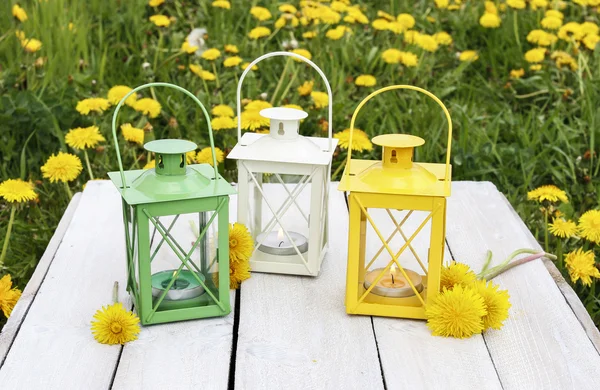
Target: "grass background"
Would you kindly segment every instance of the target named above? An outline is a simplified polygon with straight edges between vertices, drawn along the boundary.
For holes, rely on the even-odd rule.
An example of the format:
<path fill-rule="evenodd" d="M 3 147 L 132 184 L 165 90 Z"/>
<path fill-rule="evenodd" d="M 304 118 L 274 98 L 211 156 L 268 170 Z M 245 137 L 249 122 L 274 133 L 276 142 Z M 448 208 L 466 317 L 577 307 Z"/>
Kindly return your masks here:
<path fill-rule="evenodd" d="M 247 62 L 267 52 L 281 49 L 284 41 L 296 38 L 300 48 L 308 49 L 330 80 L 334 96 L 334 132 L 349 127 L 349 119 L 358 102 L 375 89 L 396 83 L 412 84 L 429 90 L 438 96 L 451 111 L 454 127 L 452 154 L 454 180 L 488 180 L 497 184 L 538 239 L 544 235 L 540 206 L 526 200 L 527 191 L 544 184 L 555 184 L 569 193 L 571 202 L 560 207 L 568 218 L 598 206 L 598 124 L 600 120 L 600 72 L 598 48 L 576 56 L 578 70 L 559 69 L 547 59 L 541 72 L 530 72 L 523 52 L 535 47 L 525 40 L 528 32 L 539 27 L 544 10 L 501 11 L 502 25 L 496 29 L 485 29 L 477 22 L 485 9 L 482 1 L 466 1 L 459 11 L 438 10 L 432 1 L 357 1 L 372 22 L 380 9 L 394 15 L 404 12 L 412 14 L 417 22 L 414 29 L 431 34 L 443 30 L 451 34 L 454 42 L 431 53 L 404 43 L 402 34 L 375 30 L 369 25 L 351 24 L 352 34 L 334 42 L 324 37 L 329 25 L 286 27 L 267 38 L 255 41 L 246 38 L 249 30 L 260 24 L 275 30 L 279 1 L 232 1 L 231 11 L 213 8 L 210 1 L 188 1 L 170 0 L 155 10 L 143 0 L 20 1 L 30 19 L 21 24 L 11 16 L 12 0 L 0 3 L 0 180 L 18 177 L 34 181 L 41 200 L 18 211 L 5 271 L 11 273 L 17 285 L 23 288 L 42 254 L 68 202 L 63 186 L 42 180 L 39 168 L 52 153 L 67 151 L 63 135 L 73 127 L 99 125 L 108 142 L 90 155 L 96 177 L 116 169 L 115 151 L 109 134 L 112 109 L 100 116 L 85 117 L 74 111 L 77 101 L 94 96 L 105 97 L 109 88 L 120 83 L 132 87 L 151 81 L 166 81 L 185 87 L 210 106 L 222 101 L 235 108 L 235 85 L 242 69 L 222 67 L 222 58 L 216 61 L 221 90 L 212 82 L 206 84 L 187 68 L 195 62 L 212 71 L 210 63 L 178 50 L 192 27 L 204 27 L 208 30 L 207 46 L 222 49 L 225 44 L 236 44 Z M 373 99 L 362 112 L 356 124 L 371 136 L 392 132 L 407 132 L 424 137 L 428 142 L 417 150 L 418 161 L 444 161 L 446 123 L 437 105 L 413 92 L 390 92 Z M 194 140 L 200 147 L 207 146 L 206 124 L 198 110 L 175 90 L 155 90 L 164 110 L 160 118 L 150 120 L 157 138 L 178 137 Z M 275 102 L 300 104 L 310 113 L 303 125 L 306 135 L 323 135 L 320 124 L 328 110 L 311 108 L 311 99 L 299 96 L 295 88 L 306 80 L 315 80 L 315 90 L 326 91 L 317 74 L 303 64 L 293 63 L 283 82 L 291 85 L 288 94 L 276 96 Z M 284 58 L 264 61 L 246 79 L 243 95 L 254 100 L 266 92 L 270 101 L 285 63 Z M 409 68 L 384 63 L 380 53 L 389 47 L 412 51 L 419 56 L 419 67 Z M 596 291 L 577 284 L 575 288 L 597 324 L 600 324 L 600 303 Z M 565 12 L 567 21 L 598 21 L 598 11 L 568 2 Z M 40 52 L 25 54 L 14 34 L 17 29 L 44 42 Z M 247 12 L 253 3 L 268 7 L 274 16 L 270 21 L 258 22 Z M 216 145 L 227 152 L 235 143 L 235 130 L 216 132 Z M 155 12 L 177 18 L 169 28 L 158 28 L 147 20 Z M 378 80 L 375 88 L 355 87 L 353 79 L 362 74 L 373 74 Z M 478 50 L 479 60 L 470 64 L 458 61 L 457 53 L 466 49 Z M 0 204 L 0 237 L 4 237 L 10 209 L 5 203 Z M 133 166 L 138 151 L 122 144 L 126 167 Z M 220 168 L 229 179 L 235 179 L 234 165 L 227 161 Z M 89 178 L 85 170 L 70 188 L 79 191 Z M 521 80 L 509 80 L 510 70 L 522 68 L 528 70 Z M 301 33 L 311 30 L 320 32 L 314 40 L 303 39 Z M 336 151 L 333 170 L 342 162 L 346 151 Z M 136 120 L 140 117 L 131 110 L 122 114 L 123 120 Z M 361 157 L 380 158 L 380 151 L 376 148 Z M 39 58 L 44 58 L 44 66 L 34 65 Z"/>

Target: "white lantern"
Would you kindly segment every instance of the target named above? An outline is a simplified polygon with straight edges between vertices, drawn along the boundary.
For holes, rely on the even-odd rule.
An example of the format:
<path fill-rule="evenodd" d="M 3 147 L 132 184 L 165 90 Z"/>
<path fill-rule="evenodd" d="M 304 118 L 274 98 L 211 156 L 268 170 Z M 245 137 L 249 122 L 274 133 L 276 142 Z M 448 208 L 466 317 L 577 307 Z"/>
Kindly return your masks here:
<path fill-rule="evenodd" d="M 240 78 L 237 89 L 238 143 L 227 157 L 238 161 L 238 185 L 237 220 L 248 227 L 255 241 L 255 247 L 250 262 L 252 272 L 258 272 L 318 276 L 328 245 L 328 216 L 327 211 L 331 163 L 337 140 L 332 138 L 332 94 L 330 85 L 321 69 L 305 57 L 289 52 L 274 52 L 259 57 L 248 66 Z M 325 82 L 329 98 L 329 123 L 328 138 L 306 137 L 300 134 L 301 120 L 309 116 L 306 112 L 292 108 L 276 107 L 261 110 L 260 115 L 270 120 L 270 130 L 268 134 L 247 132 L 241 136 L 241 88 L 244 78 L 254 65 L 267 58 L 275 56 L 291 56 L 307 63 L 315 69 Z M 304 191 L 309 191 L 311 196 L 299 196 Z"/>

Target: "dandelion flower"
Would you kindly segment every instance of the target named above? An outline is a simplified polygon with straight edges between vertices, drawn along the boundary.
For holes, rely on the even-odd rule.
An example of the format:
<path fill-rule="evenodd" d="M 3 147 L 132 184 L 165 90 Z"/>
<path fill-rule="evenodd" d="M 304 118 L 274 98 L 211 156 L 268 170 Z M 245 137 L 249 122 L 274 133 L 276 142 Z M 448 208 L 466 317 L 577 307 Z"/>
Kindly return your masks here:
<path fill-rule="evenodd" d="M 184 41 L 181 47 L 181 51 L 182 51 L 188 54 L 191 54 L 197 51 L 199 48 L 200 47 L 196 46 L 191 45 L 187 40 L 185 41 Z"/>
<path fill-rule="evenodd" d="M 136 111 L 141 112 L 145 115 L 149 116 L 151 118 L 156 118 L 160 113 L 162 108 L 159 102 L 151 98 L 145 98 L 138 100 L 134 103 L 133 107 Z"/>
<path fill-rule="evenodd" d="M 459 60 L 463 62 L 472 62 L 476 61 L 479 57 L 477 52 L 472 50 L 466 50 L 462 52 L 461 52 L 459 56 Z"/>
<path fill-rule="evenodd" d="M 530 63 L 538 63 L 543 61 L 545 57 L 546 48 L 536 48 L 530 50 L 525 53 L 525 60 Z"/>
<path fill-rule="evenodd" d="M 555 43 L 559 39 L 555 35 L 547 32 L 543 30 L 531 30 L 527 36 L 527 40 L 531 43 L 536 44 L 540 46 L 549 46 Z"/>
<path fill-rule="evenodd" d="M 420 34 L 418 31 L 413 30 L 409 30 L 404 33 L 404 42 L 408 43 L 409 44 L 415 44 L 418 37 Z"/>
<path fill-rule="evenodd" d="M 388 30 L 389 28 L 390 23 L 388 20 L 382 19 L 377 19 L 373 21 L 371 25 L 376 30 L 381 30 L 379 31 Z"/>
<path fill-rule="evenodd" d="M 149 20 L 157 26 L 160 27 L 168 27 L 171 23 L 170 18 L 164 15 L 156 15 L 150 16 Z"/>
<path fill-rule="evenodd" d="M 152 160 L 147 163 L 146 163 L 142 169 L 146 170 L 150 169 L 155 168 L 155 165 L 156 161 L 154 160 Z"/>
<path fill-rule="evenodd" d="M 239 53 L 239 51 L 236 45 L 228 44 L 224 46 L 224 48 L 225 52 L 235 54 Z"/>
<path fill-rule="evenodd" d="M 29 182 L 24 181 L 20 179 L 8 179 L 0 183 L 0 196 L 5 200 L 10 203 L 19 203 L 23 202 L 37 199 L 38 197 L 34 190 L 33 184 Z"/>
<path fill-rule="evenodd" d="M 89 126 L 91 127 L 81 128 L 81 127 L 72 129 L 66 134 L 65 138 L 65 142 L 71 147 L 79 150 L 84 149 L 93 148 L 97 146 L 99 142 L 105 141 L 105 138 L 101 135 L 97 126 Z"/>
<path fill-rule="evenodd" d="M 221 104 L 212 108 L 211 113 L 216 116 L 221 117 L 229 117 L 233 118 L 234 116 L 234 112 L 232 108 L 227 105 Z"/>
<path fill-rule="evenodd" d="M 355 83 L 358 86 L 362 86 L 367 87 L 374 86 L 376 83 L 376 79 L 374 76 L 370 75 L 361 75 L 356 78 Z"/>
<path fill-rule="evenodd" d="M 21 22 L 25 22 L 28 18 L 27 14 L 23 8 L 16 4 L 12 6 L 12 15 Z"/>
<path fill-rule="evenodd" d="M 561 19 L 561 20 L 564 19 L 564 14 L 561 12 L 557 10 L 551 9 L 552 10 L 547 10 L 544 15 L 546 17 L 555 17 Z"/>
<path fill-rule="evenodd" d="M 293 49 L 295 50 L 291 50 L 291 52 L 297 54 L 310 60 L 312 57 L 311 53 L 307 50 L 305 49 Z M 294 58 L 295 61 L 300 62 L 301 60 Z"/>
<path fill-rule="evenodd" d="M 559 68 L 566 66 L 570 67 L 573 71 L 577 70 L 578 66 L 577 61 L 569 54 L 563 51 L 555 51 L 551 53 L 551 57 L 555 62 L 556 66 Z"/>
<path fill-rule="evenodd" d="M 586 286 L 590 286 L 592 282 L 592 278 L 600 278 L 600 272 L 596 266 L 595 261 L 595 256 L 592 250 L 584 252 L 582 248 L 580 248 L 575 251 L 568 253 L 565 258 L 565 263 L 571 279 L 574 284 L 579 280 Z"/>
<path fill-rule="evenodd" d="M 462 338 L 467 338 L 482 332 L 484 328 L 482 316 L 483 318 L 487 313 L 484 298 L 473 288 L 458 285 L 451 290 L 444 290 L 434 298 L 432 302 L 428 303 L 426 308 L 427 326 L 431 329 L 433 336 L 438 336 Z"/>
<path fill-rule="evenodd" d="M 245 71 L 247 67 L 251 65 L 250 64 L 249 62 L 245 62 L 240 65 L 241 68 Z M 253 71 L 259 70 L 257 65 L 253 65 L 251 69 Z"/>
<path fill-rule="evenodd" d="M 397 16 L 396 20 L 406 29 L 410 29 L 414 27 L 415 25 L 415 20 L 413 16 L 409 14 L 403 13 Z"/>
<path fill-rule="evenodd" d="M 581 24 L 574 22 L 569 22 L 560 27 L 558 31 L 558 38 L 566 41 L 579 40 L 585 35 Z"/>
<path fill-rule="evenodd" d="M 297 88 L 299 95 L 304 96 L 310 95 L 312 91 L 314 83 L 314 81 L 305 81 L 302 85 Z"/>
<path fill-rule="evenodd" d="M 535 200 L 541 202 L 547 200 L 551 202 L 556 202 L 560 201 L 568 203 L 568 199 L 565 191 L 560 189 L 554 185 L 545 185 L 528 192 L 527 196 L 528 200 Z"/>
<path fill-rule="evenodd" d="M 117 303 L 107 306 L 103 306 L 101 310 L 96 311 L 93 318 L 96 319 L 91 323 L 93 336 L 99 343 L 106 344 L 123 344 L 137 339 L 137 335 L 140 333 L 139 319 L 135 314 L 125 309 L 121 303 Z"/>
<path fill-rule="evenodd" d="M 318 18 L 322 23 L 331 25 L 339 23 L 341 19 L 341 14 L 327 7 L 324 7 L 319 9 Z"/>
<path fill-rule="evenodd" d="M 118 85 L 111 88 L 108 92 L 107 96 L 108 100 L 111 104 L 116 105 L 130 92 L 132 91 L 132 88 L 122 85 Z M 137 99 L 136 93 L 130 95 L 124 103 L 130 106 L 134 106 L 133 105 Z"/>
<path fill-rule="evenodd" d="M 516 9 L 524 9 L 526 6 L 525 0 L 507 0 L 506 3 L 509 7 Z"/>
<path fill-rule="evenodd" d="M 465 287 L 471 284 L 476 281 L 476 277 L 475 273 L 471 270 L 469 266 L 465 264 L 453 261 L 447 266 L 443 266 L 441 273 L 440 286 L 440 290 L 445 288 L 445 289 L 449 290 L 453 289 L 456 285 L 460 285 Z"/>
<path fill-rule="evenodd" d="M 511 305 L 509 301 L 510 297 L 507 290 L 499 290 L 499 286 L 489 281 L 479 280 L 474 283 L 473 288 L 481 295 L 484 301 L 487 314 L 482 317 L 484 330 L 491 329 L 501 330 L 503 323 L 508 317 L 508 312 Z"/>
<path fill-rule="evenodd" d="M 317 36 L 317 32 L 315 31 L 309 31 L 302 34 L 302 37 L 306 39 L 311 39 L 316 37 Z M 326 36 L 330 39 L 334 39 L 332 37 Z M 333 31 L 332 30 L 328 30 L 328 32 L 329 34 L 329 31 Z M 341 39 L 341 36 L 340 37 Z"/>
<path fill-rule="evenodd" d="M 260 111 L 260 110 L 273 107 L 272 104 L 266 101 L 262 100 L 253 100 L 251 101 L 245 105 L 244 109 L 248 111 Z"/>
<path fill-rule="evenodd" d="M 594 50 L 596 46 L 600 40 L 600 36 L 596 34 L 591 34 L 585 36 L 582 41 L 585 46 L 590 50 Z"/>
<path fill-rule="evenodd" d="M 495 13 L 485 12 L 483 15 L 479 20 L 480 25 L 486 28 L 496 28 L 500 26 L 501 25 L 501 21 L 500 17 L 496 14 Z"/>
<path fill-rule="evenodd" d="M 367 134 L 363 131 L 359 129 L 354 128 L 352 135 L 352 151 L 370 151 L 374 148 Z M 334 134 L 334 138 L 339 140 L 338 146 L 342 149 L 348 149 L 349 145 L 350 129 L 346 129 Z"/>
<path fill-rule="evenodd" d="M 435 33 L 433 36 L 434 39 L 438 44 L 446 46 L 450 45 L 454 42 L 453 41 L 452 37 L 447 32 L 441 31 L 442 32 Z"/>
<path fill-rule="evenodd" d="M 30 39 L 25 39 L 21 40 L 21 45 L 25 51 L 30 53 L 34 53 L 40 50 L 42 46 L 42 42 L 39 40 L 32 38 L 28 38 Z"/>
<path fill-rule="evenodd" d="M 546 16 L 540 22 L 542 26 L 543 27 L 550 30 L 555 30 L 559 29 L 562 25 L 562 19 L 560 18 L 555 17 L 551 16 Z"/>
<path fill-rule="evenodd" d="M 212 150 L 211 147 L 205 147 L 199 151 L 196 155 L 195 160 L 197 163 L 201 164 L 205 163 L 213 166 Z M 224 152 L 220 149 L 215 147 L 215 156 L 217 164 L 218 164 L 224 161 Z"/>
<path fill-rule="evenodd" d="M 538 64 L 536 65 L 532 65 L 528 68 L 532 71 L 538 71 L 542 69 L 542 66 Z"/>
<path fill-rule="evenodd" d="M 322 92 L 314 91 L 310 93 L 314 103 L 316 109 L 327 107 L 329 104 L 329 98 L 327 92 Z"/>
<path fill-rule="evenodd" d="M 433 36 L 425 34 L 419 34 L 415 39 L 415 43 L 420 47 L 425 50 L 431 52 L 435 52 L 438 48 L 439 46 L 436 40 L 435 40 Z"/>
<path fill-rule="evenodd" d="M 444 9 L 448 8 L 450 0 L 434 0 L 434 4 L 435 3 L 437 8 Z"/>
<path fill-rule="evenodd" d="M 333 29 L 329 29 L 326 33 L 326 38 L 330 39 L 331 40 L 338 40 L 342 38 L 345 34 L 346 30 L 345 26 L 339 26 Z M 313 34 L 316 35 L 316 33 Z"/>
<path fill-rule="evenodd" d="M 572 237 L 576 235 L 578 231 L 576 223 L 570 220 L 567 221 L 561 218 L 555 218 L 551 224 L 549 224 L 549 231 L 555 236 L 562 238 L 568 238 Z"/>
<path fill-rule="evenodd" d="M 400 62 L 402 56 L 402 52 L 401 51 L 397 49 L 392 48 L 384 51 L 381 55 L 383 61 L 389 64 L 396 64 Z"/>
<path fill-rule="evenodd" d="M 134 128 L 130 123 L 126 123 L 121 126 L 121 130 L 124 138 L 128 141 L 142 146 L 144 142 L 144 129 Z"/>
<path fill-rule="evenodd" d="M 5 274 L 0 280 L 0 308 L 3 312 L 5 317 L 9 318 L 11 314 L 14 307 L 21 296 L 21 290 L 12 287 L 12 282 L 10 274 Z"/>
<path fill-rule="evenodd" d="M 237 289 L 243 281 L 248 279 L 251 277 L 250 270 L 249 260 L 245 260 L 237 263 L 230 262 L 229 276 L 230 286 L 229 284 L 230 289 Z"/>
<path fill-rule="evenodd" d="M 597 34 L 600 32 L 600 28 L 596 23 L 592 22 L 588 22 L 586 21 L 580 25 L 581 27 L 581 31 L 584 35 Z M 599 4 L 600 6 L 600 1 Z"/>
<path fill-rule="evenodd" d="M 90 98 L 79 101 L 76 106 L 76 109 L 80 114 L 89 116 L 90 112 L 102 113 L 110 107 L 110 103 L 109 100 L 102 98 Z"/>
<path fill-rule="evenodd" d="M 263 127 L 268 127 L 270 123 L 270 120 L 261 116 L 258 111 L 250 110 L 252 111 L 244 111 L 241 115 L 241 125 L 242 129 L 246 130 L 250 130 L 252 131 L 257 130 Z"/>
<path fill-rule="evenodd" d="M 212 61 L 220 57 L 221 54 L 219 50 L 215 48 L 211 48 L 203 52 L 201 56 L 202 58 L 207 60 Z"/>
<path fill-rule="evenodd" d="M 297 109 L 298 110 L 303 111 L 303 108 L 301 106 L 294 104 L 285 104 L 287 105 L 283 105 L 282 107 L 287 108 Z"/>
<path fill-rule="evenodd" d="M 76 179 L 82 171 L 82 167 L 81 160 L 76 156 L 72 154 L 60 152 L 56 155 L 52 155 L 41 168 L 42 173 L 44 178 L 48 178 L 52 183 L 60 181 L 65 183 Z"/>
<path fill-rule="evenodd" d="M 236 123 L 237 123 L 233 118 L 225 116 L 221 116 L 223 117 L 216 117 L 211 120 L 211 125 L 212 129 L 218 131 L 218 130 L 231 129 L 236 127 Z"/>
<path fill-rule="evenodd" d="M 216 8 L 220 8 L 229 10 L 231 7 L 231 5 L 229 1 L 225 0 L 217 0 L 212 2 L 212 6 Z"/>
<path fill-rule="evenodd" d="M 520 79 L 525 73 L 524 69 L 522 68 L 521 68 L 517 70 L 511 70 L 510 73 L 510 78 L 513 79 Z"/>
<path fill-rule="evenodd" d="M 260 21 L 263 21 L 271 19 L 272 15 L 268 9 L 263 7 L 255 6 L 250 9 L 250 14 L 256 19 Z"/>
<path fill-rule="evenodd" d="M 233 57 L 229 57 L 224 60 L 223 65 L 226 67 L 234 67 L 238 65 L 243 61 L 241 57 L 237 56 L 231 56 Z"/>
<path fill-rule="evenodd" d="M 189 68 L 192 72 L 193 73 L 200 77 L 201 77 L 202 73 L 202 67 L 198 65 L 194 64 L 190 64 L 189 67 Z"/>
<path fill-rule="evenodd" d="M 235 263 L 242 262 L 248 260 L 252 254 L 254 247 L 254 242 L 246 226 L 240 223 L 234 223 L 229 225 L 229 256 L 230 262 Z"/>
<path fill-rule="evenodd" d="M 600 243 L 600 210 L 588 210 L 579 218 L 579 222 L 578 227 L 580 232 L 580 236 L 594 243 Z"/>
<path fill-rule="evenodd" d="M 402 64 L 408 67 L 414 67 L 418 65 L 418 58 L 414 53 L 408 52 L 401 52 L 401 60 Z"/>
<path fill-rule="evenodd" d="M 497 16 L 498 12 L 498 11 L 494 1 L 486 1 L 484 2 L 485 6 L 485 12 L 487 13 L 496 14 Z"/>
<path fill-rule="evenodd" d="M 248 37 L 255 40 L 265 37 L 269 36 L 271 34 L 271 30 L 269 28 L 262 26 L 260 26 L 253 29 L 248 33 Z"/>
<path fill-rule="evenodd" d="M 369 21 L 365 14 L 360 10 L 360 7 L 355 5 L 356 6 L 348 7 L 346 11 L 348 15 L 347 16 L 351 17 L 353 21 L 351 22 L 354 23 L 367 24 Z"/>
<path fill-rule="evenodd" d="M 152 7 L 157 7 L 164 3 L 165 0 L 149 0 L 149 1 L 148 5 Z"/>
<path fill-rule="evenodd" d="M 532 10 L 536 10 L 539 8 L 546 8 L 548 5 L 548 0 L 530 0 L 530 6 Z"/>
<path fill-rule="evenodd" d="M 280 12 L 285 13 L 295 14 L 297 11 L 296 7 L 292 6 L 294 5 L 287 4 L 283 4 L 279 6 L 278 9 Z"/>

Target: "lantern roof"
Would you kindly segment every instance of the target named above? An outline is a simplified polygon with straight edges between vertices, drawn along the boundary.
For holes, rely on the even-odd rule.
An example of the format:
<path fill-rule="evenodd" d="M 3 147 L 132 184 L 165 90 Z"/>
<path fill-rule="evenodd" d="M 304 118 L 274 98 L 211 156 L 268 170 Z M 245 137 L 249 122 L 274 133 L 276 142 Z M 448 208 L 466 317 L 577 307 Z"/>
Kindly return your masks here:
<path fill-rule="evenodd" d="M 259 114 L 263 117 L 270 119 L 283 120 L 299 120 L 304 119 L 309 115 L 304 111 L 292 108 L 284 107 L 272 107 L 261 110 Z"/>
<path fill-rule="evenodd" d="M 188 152 L 193 151 L 197 148 L 196 144 L 190 141 L 177 139 L 164 139 L 162 140 L 155 140 L 144 144 L 144 149 L 151 152 L 162 154 L 179 154 Z"/>
<path fill-rule="evenodd" d="M 381 146 L 385 147 L 402 148 L 412 148 L 424 145 L 425 141 L 423 138 L 416 136 L 408 134 L 386 134 L 377 136 L 372 139 L 372 143 Z"/>

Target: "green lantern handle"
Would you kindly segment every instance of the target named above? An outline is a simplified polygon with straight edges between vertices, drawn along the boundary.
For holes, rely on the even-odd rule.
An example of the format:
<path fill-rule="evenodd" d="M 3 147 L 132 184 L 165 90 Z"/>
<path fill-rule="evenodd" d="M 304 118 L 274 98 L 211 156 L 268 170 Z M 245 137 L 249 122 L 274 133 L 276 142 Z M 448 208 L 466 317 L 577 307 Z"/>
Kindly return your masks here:
<path fill-rule="evenodd" d="M 413 90 L 425 94 L 436 102 L 442 109 L 445 115 L 448 125 L 448 132 L 445 174 L 444 180 L 447 185 L 449 183 L 450 173 L 450 160 L 451 152 L 452 130 L 452 122 L 450 114 L 446 107 L 441 101 L 441 100 L 427 90 L 417 87 L 409 85 L 394 85 L 392 86 L 384 87 L 368 95 L 365 99 L 361 101 L 355 110 L 351 119 L 350 130 L 350 134 L 348 142 L 348 154 L 346 163 L 347 167 L 345 171 L 347 176 L 349 175 L 350 169 L 353 133 L 355 120 L 361 108 L 372 98 L 382 93 L 390 90 L 403 89 Z"/>
<path fill-rule="evenodd" d="M 119 110 L 127 99 L 133 94 L 140 90 L 150 87 L 158 86 L 172 88 L 184 93 L 193 99 L 200 107 L 203 112 L 208 125 L 210 145 L 212 152 L 213 163 L 215 178 L 217 178 L 218 174 L 213 136 L 210 117 L 205 107 L 197 97 L 187 90 L 179 86 L 173 84 L 161 82 L 154 82 L 139 86 L 134 89 L 124 96 L 118 104 L 113 115 L 112 122 L 112 131 L 120 172 L 123 188 L 126 189 L 126 181 L 116 133 L 116 127 Z"/>

